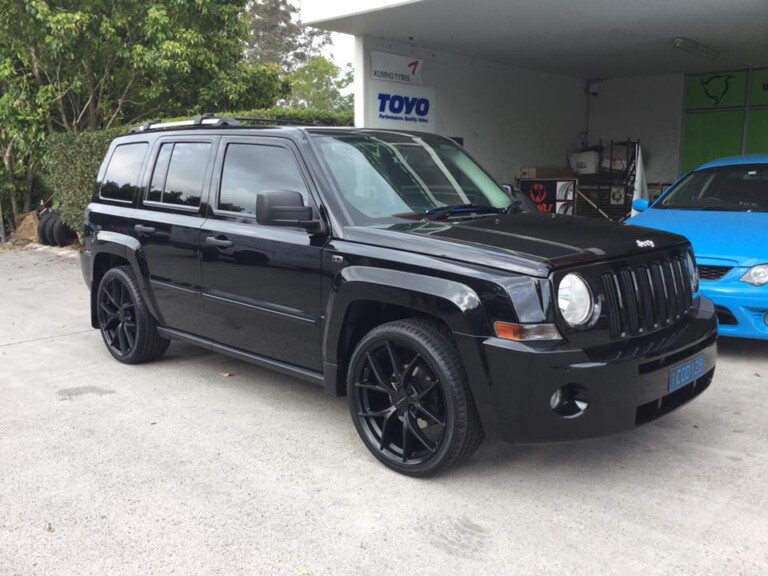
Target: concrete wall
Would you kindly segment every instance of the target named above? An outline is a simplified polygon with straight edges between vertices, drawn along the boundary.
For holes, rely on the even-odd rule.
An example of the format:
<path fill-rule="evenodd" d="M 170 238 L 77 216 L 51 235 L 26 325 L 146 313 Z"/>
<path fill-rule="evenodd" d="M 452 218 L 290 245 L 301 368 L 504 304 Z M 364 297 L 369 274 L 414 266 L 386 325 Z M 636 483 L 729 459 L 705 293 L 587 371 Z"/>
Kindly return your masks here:
<path fill-rule="evenodd" d="M 601 139 L 614 139 L 639 138 L 642 144 L 647 180 L 651 182 L 670 182 L 678 176 L 684 78 L 682 74 L 611 79 L 602 81 L 599 95 L 589 97 L 589 144 L 595 144 Z"/>
<path fill-rule="evenodd" d="M 566 153 L 576 148 L 579 132 L 587 129 L 586 96 L 582 79 L 539 73 L 380 38 L 359 37 L 357 41 L 355 91 L 356 124 L 363 126 L 386 126 L 377 122 L 377 111 L 372 109 L 367 91 L 371 89 L 369 51 L 387 52 L 424 59 L 422 69 L 423 85 L 436 89 L 435 118 L 435 132 L 446 136 L 463 137 L 465 147 L 505 183 L 517 177 L 521 166 L 566 166 Z"/>

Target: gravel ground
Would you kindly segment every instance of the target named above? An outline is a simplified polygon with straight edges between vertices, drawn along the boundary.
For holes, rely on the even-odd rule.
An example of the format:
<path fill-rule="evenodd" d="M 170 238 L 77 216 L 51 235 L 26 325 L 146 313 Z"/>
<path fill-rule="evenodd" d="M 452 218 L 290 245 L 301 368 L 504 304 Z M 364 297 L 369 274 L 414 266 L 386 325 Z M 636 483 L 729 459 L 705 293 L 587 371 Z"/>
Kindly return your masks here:
<path fill-rule="evenodd" d="M 316 386 L 175 342 L 161 362 L 132 368 L 113 361 L 89 323 L 87 293 L 73 252 L 32 247 L 0 252 L 0 575 L 352 575 L 410 573 L 422 575 L 541 574 L 701 575 L 768 574 L 768 405 L 759 394 L 768 390 L 768 343 L 724 341 L 713 386 L 696 401 L 661 420 L 625 435 L 571 445 L 518 447 L 486 442 L 468 464 L 433 480 L 402 478 L 379 465 L 357 439 L 343 399 L 328 398 Z"/>

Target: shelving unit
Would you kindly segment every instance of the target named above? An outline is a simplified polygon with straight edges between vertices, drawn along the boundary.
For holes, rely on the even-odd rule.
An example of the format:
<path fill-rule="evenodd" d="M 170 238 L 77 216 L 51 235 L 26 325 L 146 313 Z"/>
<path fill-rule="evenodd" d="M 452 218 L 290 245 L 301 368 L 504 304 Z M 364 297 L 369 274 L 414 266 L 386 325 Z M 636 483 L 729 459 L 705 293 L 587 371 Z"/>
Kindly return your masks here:
<path fill-rule="evenodd" d="M 614 221 L 622 221 L 630 214 L 636 173 L 636 158 L 639 140 L 628 139 L 621 141 L 600 141 L 598 149 L 599 157 L 597 173 L 579 175 L 575 203 L 575 215 L 596 218 L 604 218 Z"/>

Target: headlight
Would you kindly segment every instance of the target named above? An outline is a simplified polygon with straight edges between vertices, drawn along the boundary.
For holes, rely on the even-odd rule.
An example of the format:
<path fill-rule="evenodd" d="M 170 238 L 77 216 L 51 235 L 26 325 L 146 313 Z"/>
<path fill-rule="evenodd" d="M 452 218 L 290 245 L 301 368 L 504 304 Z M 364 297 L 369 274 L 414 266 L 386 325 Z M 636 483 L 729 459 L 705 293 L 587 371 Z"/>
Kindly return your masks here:
<path fill-rule="evenodd" d="M 768 264 L 763 264 L 755 266 L 749 270 L 741 277 L 740 281 L 748 283 L 754 286 L 763 286 L 768 284 Z"/>
<path fill-rule="evenodd" d="M 689 251 L 686 258 L 686 262 L 688 269 L 691 285 L 692 292 L 695 294 L 699 288 L 699 274 L 692 253 Z"/>
<path fill-rule="evenodd" d="M 594 300 L 590 289 L 586 282 L 578 275 L 571 273 L 564 276 L 559 285 L 558 292 L 558 304 L 561 314 L 568 324 L 574 327 L 582 326 L 588 323 L 593 317 L 595 310 Z"/>

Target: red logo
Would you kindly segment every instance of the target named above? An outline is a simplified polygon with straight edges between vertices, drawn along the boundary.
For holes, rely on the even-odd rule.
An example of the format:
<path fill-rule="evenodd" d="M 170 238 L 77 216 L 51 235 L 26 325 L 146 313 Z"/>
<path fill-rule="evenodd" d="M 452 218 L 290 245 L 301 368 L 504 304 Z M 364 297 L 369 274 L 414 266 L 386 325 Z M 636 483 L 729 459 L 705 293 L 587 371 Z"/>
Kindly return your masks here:
<path fill-rule="evenodd" d="M 408 66 L 411 70 L 411 75 L 415 75 L 416 73 L 417 68 L 419 64 L 419 60 L 412 62 L 408 64 Z"/>
<path fill-rule="evenodd" d="M 540 204 L 546 201 L 547 197 L 547 189 L 545 185 L 540 183 L 536 183 L 531 186 L 530 192 L 530 197 L 536 204 Z"/>

